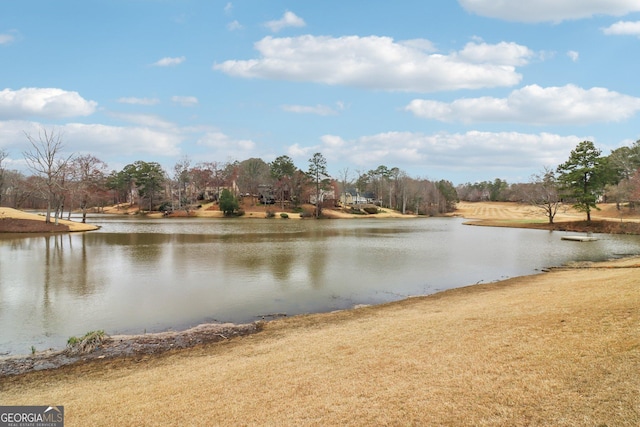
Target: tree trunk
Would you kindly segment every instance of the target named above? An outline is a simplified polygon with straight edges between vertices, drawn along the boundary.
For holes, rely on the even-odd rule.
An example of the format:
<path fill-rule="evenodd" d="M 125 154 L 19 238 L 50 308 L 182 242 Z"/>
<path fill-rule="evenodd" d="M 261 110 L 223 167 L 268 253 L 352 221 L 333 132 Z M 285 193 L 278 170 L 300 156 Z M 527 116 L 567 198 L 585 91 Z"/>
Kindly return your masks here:
<path fill-rule="evenodd" d="M 49 198 L 47 202 L 47 208 L 45 220 L 46 223 L 51 223 L 51 199 Z"/>
<path fill-rule="evenodd" d="M 81 203 L 82 217 L 82 223 L 86 223 L 86 207 L 88 203 L 87 202 L 83 200 L 82 205 Z"/>

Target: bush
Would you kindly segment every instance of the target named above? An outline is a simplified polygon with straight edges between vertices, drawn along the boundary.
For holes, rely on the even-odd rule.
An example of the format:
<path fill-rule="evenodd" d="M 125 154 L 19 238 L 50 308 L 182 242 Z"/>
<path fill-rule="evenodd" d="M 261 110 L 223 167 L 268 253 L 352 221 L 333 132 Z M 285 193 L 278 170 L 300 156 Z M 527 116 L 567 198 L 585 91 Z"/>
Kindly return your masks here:
<path fill-rule="evenodd" d="M 172 209 L 172 203 L 167 201 L 166 201 L 159 205 L 158 210 L 162 212 L 171 211 Z"/>
<path fill-rule="evenodd" d="M 280 217 L 284 219 L 288 219 L 289 218 L 288 214 L 283 212 L 284 213 L 280 213 Z"/>
<path fill-rule="evenodd" d="M 239 203 L 236 197 L 227 189 L 223 189 L 221 194 L 219 203 L 220 209 L 226 217 L 232 215 L 235 211 L 239 211 Z"/>
<path fill-rule="evenodd" d="M 266 210 L 265 217 L 268 218 L 274 218 L 275 216 L 275 212 L 273 212 L 273 211 L 269 209 L 270 210 Z"/>
<path fill-rule="evenodd" d="M 306 209 L 303 209 L 301 213 L 300 214 L 301 218 L 309 218 L 314 216 L 314 211 Z"/>
<path fill-rule="evenodd" d="M 88 353 L 101 346 L 105 342 L 107 338 L 103 330 L 98 330 L 96 331 L 91 331 L 87 333 L 82 337 L 77 337 L 73 336 L 68 339 L 67 344 L 67 348 L 73 353 Z"/>
<path fill-rule="evenodd" d="M 377 214 L 378 212 L 378 207 L 374 205 L 367 205 L 363 207 L 362 210 L 368 214 Z"/>

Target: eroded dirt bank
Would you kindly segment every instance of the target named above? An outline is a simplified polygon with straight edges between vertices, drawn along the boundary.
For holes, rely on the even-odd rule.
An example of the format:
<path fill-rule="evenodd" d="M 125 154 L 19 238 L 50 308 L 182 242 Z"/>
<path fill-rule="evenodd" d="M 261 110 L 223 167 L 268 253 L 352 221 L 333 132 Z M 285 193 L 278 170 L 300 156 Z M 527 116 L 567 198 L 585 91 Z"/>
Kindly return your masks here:
<path fill-rule="evenodd" d="M 13 356 L 0 358 L 0 377 L 22 374 L 27 372 L 58 368 L 75 363 L 99 359 L 108 359 L 120 357 L 137 357 L 162 353 L 170 350 L 187 348 L 202 344 L 217 342 L 255 333 L 261 330 L 264 322 L 260 321 L 249 324 L 203 324 L 184 331 L 175 331 L 137 335 L 120 335 L 108 336 L 102 344 L 92 351 L 84 353 L 67 349 L 60 351 L 47 351 L 25 356 Z"/>

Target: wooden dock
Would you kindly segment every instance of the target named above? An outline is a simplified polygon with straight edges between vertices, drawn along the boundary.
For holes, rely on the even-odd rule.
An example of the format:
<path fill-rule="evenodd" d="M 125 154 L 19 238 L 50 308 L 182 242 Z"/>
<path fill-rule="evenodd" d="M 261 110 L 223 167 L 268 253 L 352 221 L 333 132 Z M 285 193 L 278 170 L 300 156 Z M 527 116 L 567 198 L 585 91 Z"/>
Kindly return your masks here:
<path fill-rule="evenodd" d="M 588 236 L 570 235 L 566 235 L 568 236 L 563 236 L 562 235 L 561 240 L 573 241 L 582 242 L 587 242 L 594 241 L 598 240 L 597 237 Z"/>

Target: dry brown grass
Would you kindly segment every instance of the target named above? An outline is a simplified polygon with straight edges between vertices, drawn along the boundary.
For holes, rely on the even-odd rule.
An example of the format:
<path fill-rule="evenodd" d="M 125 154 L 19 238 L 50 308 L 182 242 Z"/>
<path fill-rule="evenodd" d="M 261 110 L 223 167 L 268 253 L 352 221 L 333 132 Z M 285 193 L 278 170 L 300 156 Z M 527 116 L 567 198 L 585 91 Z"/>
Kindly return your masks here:
<path fill-rule="evenodd" d="M 542 209 L 531 205 L 512 202 L 463 202 L 457 203 L 457 208 L 453 215 L 460 216 L 470 219 L 477 220 L 512 223 L 520 221 L 536 222 L 547 223 L 548 219 Z M 613 202 L 606 204 L 598 204 L 598 209 L 592 210 L 592 219 L 597 220 L 620 221 L 640 221 L 640 210 L 630 210 L 626 208 L 618 210 Z M 555 217 L 555 222 L 581 221 L 587 219 L 584 213 L 577 211 L 569 205 L 561 205 Z"/>
<path fill-rule="evenodd" d="M 65 404 L 67 426 L 118 425 L 466 425 L 640 426 L 640 285 L 637 259 L 606 264 L 599 268 L 559 269 L 545 274 L 459 289 L 428 297 L 410 299 L 397 303 L 335 313 L 304 316 L 271 322 L 260 334 L 156 357 L 99 362 L 1 380 L 0 393 L 2 404 Z"/>

